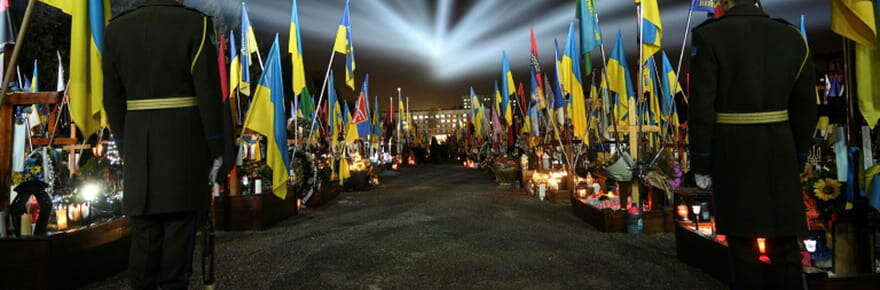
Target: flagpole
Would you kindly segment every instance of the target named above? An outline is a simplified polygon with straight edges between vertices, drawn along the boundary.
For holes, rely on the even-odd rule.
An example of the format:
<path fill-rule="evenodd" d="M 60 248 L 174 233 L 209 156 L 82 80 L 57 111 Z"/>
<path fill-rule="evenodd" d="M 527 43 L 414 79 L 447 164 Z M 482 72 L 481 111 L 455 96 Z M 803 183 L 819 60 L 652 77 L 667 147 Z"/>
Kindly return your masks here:
<path fill-rule="evenodd" d="M 398 111 L 398 116 L 397 137 L 397 148 L 398 158 L 401 158 L 402 150 L 401 132 L 402 128 L 402 122 L 403 112 L 399 110 Z M 402 97 L 401 88 L 399 87 L 397 88 L 398 94 L 398 103 L 402 102 Z"/>
<path fill-rule="evenodd" d="M 331 57 L 329 61 L 322 87 L 321 92 L 319 95 L 319 99 L 317 103 L 316 103 L 319 108 L 323 100 L 325 91 L 327 89 L 327 85 L 331 67 L 336 54 L 336 50 L 332 50 Z M 318 115 L 317 110 L 313 117 L 311 123 L 308 137 L 310 141 L 313 135 L 317 117 Z M 332 114 L 330 107 L 328 105 L 328 114 Z M 293 153 L 295 157 L 298 147 L 295 148 Z M 331 145 L 331 152 L 333 151 L 333 147 Z M 293 160 L 290 161 L 293 162 Z"/>
<path fill-rule="evenodd" d="M 686 47 L 689 34 L 689 27 L 690 27 L 694 10 L 693 2 L 691 2 L 685 28 L 684 31 L 684 35 L 680 53 L 680 57 L 677 64 L 676 73 L 676 77 L 679 78 L 681 77 L 681 70 Z M 685 103 L 688 103 L 688 99 L 687 95 L 683 93 Z M 678 79 L 676 79 L 675 87 L 680 83 Z M 675 91 L 674 89 L 671 91 Z M 674 95 L 673 98 L 674 101 Z"/>
<path fill-rule="evenodd" d="M 393 97 L 389 97 L 389 116 L 392 117 L 391 121 L 392 119 L 393 121 Z M 390 155 L 391 149 L 391 142 L 393 138 L 393 134 L 388 134 L 390 135 L 387 142 L 387 151 Z M 385 135 L 384 133 L 384 129 L 383 131 L 383 135 Z"/>

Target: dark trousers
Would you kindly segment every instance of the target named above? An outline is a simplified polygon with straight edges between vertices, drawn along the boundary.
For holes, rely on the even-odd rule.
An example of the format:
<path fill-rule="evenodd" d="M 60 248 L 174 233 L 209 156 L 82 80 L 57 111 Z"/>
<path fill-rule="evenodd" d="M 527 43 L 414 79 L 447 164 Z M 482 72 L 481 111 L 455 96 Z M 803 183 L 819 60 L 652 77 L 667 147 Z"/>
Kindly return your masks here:
<path fill-rule="evenodd" d="M 189 277 L 192 271 L 192 262 L 195 228 L 195 212 L 177 213 L 132 217 L 132 239 L 129 263 L 129 277 L 132 289 L 187 289 L 189 285 Z"/>
<path fill-rule="evenodd" d="M 732 289 L 750 290 L 755 289 L 805 289 L 805 283 L 801 260 L 800 246 L 796 237 L 767 238 L 765 243 L 767 256 L 771 260 L 769 265 L 762 263 L 759 259 L 758 245 L 755 237 L 728 237 L 730 256 Z"/>

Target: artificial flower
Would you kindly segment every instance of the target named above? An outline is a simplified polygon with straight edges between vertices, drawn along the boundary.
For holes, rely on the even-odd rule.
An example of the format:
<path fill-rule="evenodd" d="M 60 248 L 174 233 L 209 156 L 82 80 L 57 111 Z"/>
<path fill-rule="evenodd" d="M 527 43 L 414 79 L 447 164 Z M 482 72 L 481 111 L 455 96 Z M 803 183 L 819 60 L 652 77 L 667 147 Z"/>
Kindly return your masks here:
<path fill-rule="evenodd" d="M 825 178 L 817 181 L 813 186 L 814 190 L 813 191 L 817 198 L 826 201 L 836 198 L 840 195 L 841 191 L 841 183 L 836 180 L 829 178 Z"/>

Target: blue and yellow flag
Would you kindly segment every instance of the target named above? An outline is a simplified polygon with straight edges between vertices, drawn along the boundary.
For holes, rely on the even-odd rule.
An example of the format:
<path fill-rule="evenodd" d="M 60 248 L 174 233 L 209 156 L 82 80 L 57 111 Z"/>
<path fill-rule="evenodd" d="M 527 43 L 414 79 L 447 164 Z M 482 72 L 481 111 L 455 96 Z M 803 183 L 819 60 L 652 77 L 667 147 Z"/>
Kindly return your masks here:
<path fill-rule="evenodd" d="M 661 108 L 662 114 L 665 120 L 672 123 L 673 126 L 678 127 L 678 121 L 677 110 L 675 102 L 675 95 L 683 91 L 682 90 L 678 82 L 678 78 L 666 53 L 662 52 L 662 66 L 661 83 L 663 94 L 663 100 Z"/>
<path fill-rule="evenodd" d="M 328 118 L 327 122 L 329 129 L 329 134 L 331 138 L 331 144 L 335 145 L 339 135 L 338 134 L 341 129 L 339 125 L 338 126 L 339 121 L 338 120 L 339 108 L 337 100 L 335 84 L 335 76 L 331 68 L 328 77 L 328 84 L 327 88 L 328 92 L 328 100 L 327 105 L 328 111 L 327 118 Z"/>
<path fill-rule="evenodd" d="M 109 0 L 70 1 L 66 0 L 40 0 L 43 2 L 60 9 L 65 13 L 72 16 L 71 25 L 70 77 L 69 96 L 70 102 L 69 106 L 71 118 L 84 136 L 90 136 L 107 125 L 107 118 L 103 106 L 103 81 L 102 58 L 104 47 L 104 29 L 111 15 Z"/>
<path fill-rule="evenodd" d="M 715 9 L 717 5 L 716 0 L 692 0 L 691 10 L 696 11 L 701 11 L 709 13 L 715 13 Z"/>
<path fill-rule="evenodd" d="M 229 77 L 230 87 L 229 89 L 230 93 L 230 97 L 237 97 L 237 93 L 236 90 L 240 89 L 240 84 L 242 81 L 242 72 L 241 57 L 236 45 L 236 41 L 235 34 L 230 30 L 229 37 L 230 65 L 229 72 L 230 76 Z"/>
<path fill-rule="evenodd" d="M 565 79 L 566 75 L 564 71 L 563 60 L 563 55 L 560 53 L 558 41 L 554 39 L 555 48 L 556 70 L 556 84 L 555 97 L 550 115 L 550 119 L 558 123 L 557 125 L 563 126 L 565 123 L 565 107 L 568 106 L 564 97 L 566 90 L 564 87 Z M 554 112 L 556 116 L 554 117 Z"/>
<path fill-rule="evenodd" d="M 35 93 L 39 92 L 39 80 L 38 65 L 38 61 L 34 60 L 33 74 L 31 80 L 30 86 L 29 88 L 31 93 Z"/>
<path fill-rule="evenodd" d="M 296 96 L 302 94 L 306 86 L 304 63 L 301 36 L 301 27 L 298 12 L 298 5 L 297 0 L 292 0 L 291 23 L 290 28 L 289 51 L 292 57 L 292 70 L 293 78 L 292 85 L 293 91 Z"/>
<path fill-rule="evenodd" d="M 644 123 L 648 125 L 658 125 L 660 120 L 660 106 L 659 93 L 657 83 L 656 72 L 654 58 L 652 57 L 647 60 L 643 70 L 644 90 L 648 95 L 648 99 L 645 103 L 645 106 L 642 110 Z"/>
<path fill-rule="evenodd" d="M 566 52 L 563 56 L 562 63 L 563 82 L 562 87 L 569 94 L 571 99 L 569 112 L 574 130 L 574 135 L 579 138 L 585 143 L 587 143 L 586 105 L 582 82 L 581 72 L 579 59 L 580 57 L 580 51 L 578 48 L 577 36 L 575 32 L 575 26 L 572 22 L 569 28 L 569 32 Z"/>
<path fill-rule="evenodd" d="M 253 102 L 244 124 L 246 128 L 265 136 L 267 140 L 267 151 L 266 162 L 273 172 L 272 188 L 274 194 L 280 198 L 285 199 L 287 192 L 288 171 L 289 159 L 288 153 L 284 90 L 278 35 L 277 35 L 268 56 L 268 62 L 256 88 L 254 94 Z"/>
<path fill-rule="evenodd" d="M 648 58 L 652 56 L 661 49 L 661 42 L 663 35 L 663 30 L 659 7 L 656 0 L 641 0 L 643 22 L 642 26 L 643 30 L 642 34 L 643 46 L 642 62 L 644 63 Z"/>
<path fill-rule="evenodd" d="M 622 34 L 619 30 L 617 40 L 614 48 L 611 53 L 607 66 L 608 89 L 614 94 L 613 100 L 614 109 L 616 116 L 618 122 L 627 119 L 628 115 L 629 100 L 635 97 L 635 93 L 632 84 L 631 77 L 629 73 L 624 49 L 622 40 L 623 40 Z"/>
<path fill-rule="evenodd" d="M 598 20 L 598 9 L 595 5 L 594 0 L 578 0 L 578 7 L 576 13 L 576 17 L 579 21 L 581 54 L 584 62 L 584 67 L 589 70 L 591 67 L 591 52 L 601 46 L 602 42 L 602 35 Z"/>
<path fill-rule="evenodd" d="M 356 67 L 354 57 L 350 17 L 350 1 L 347 1 L 338 27 L 334 47 L 334 51 L 339 53 L 346 54 L 346 85 L 350 87 L 353 91 L 355 89 L 354 74 Z"/>
<path fill-rule="evenodd" d="M 241 2 L 241 36 L 240 53 L 241 75 L 239 87 L 240 92 L 245 95 L 251 95 L 251 90 L 250 85 L 251 81 L 249 68 L 252 64 L 251 54 L 258 52 L 258 46 L 255 38 L 255 34 L 250 22 L 245 2 Z"/>
<path fill-rule="evenodd" d="M 509 62 L 506 51 L 502 51 L 502 95 L 501 110 L 500 112 L 509 127 L 513 122 L 512 107 L 510 103 L 510 96 L 515 94 L 516 90 L 512 72 L 511 73 Z"/>

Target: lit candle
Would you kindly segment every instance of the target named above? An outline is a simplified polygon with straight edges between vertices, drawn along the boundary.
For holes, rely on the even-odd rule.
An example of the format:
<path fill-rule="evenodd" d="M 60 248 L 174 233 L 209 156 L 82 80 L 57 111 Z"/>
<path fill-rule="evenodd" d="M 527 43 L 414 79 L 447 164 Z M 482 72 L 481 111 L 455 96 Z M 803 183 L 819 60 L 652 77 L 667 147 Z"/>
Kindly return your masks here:
<path fill-rule="evenodd" d="M 813 253 L 816 251 L 817 247 L 817 240 L 813 239 L 806 239 L 803 241 L 806 249 L 809 253 Z"/>
<path fill-rule="evenodd" d="M 546 193 L 546 185 L 542 183 L 538 186 L 539 199 L 543 201 L 545 197 Z"/>
<path fill-rule="evenodd" d="M 33 227 L 32 222 L 31 215 L 27 213 L 23 213 L 21 217 L 20 227 L 21 231 L 20 232 L 22 237 L 27 236 L 31 236 L 33 233 Z"/>
<path fill-rule="evenodd" d="M 60 230 L 66 229 L 68 225 L 67 208 L 64 208 L 56 210 L 56 220 L 57 228 Z"/>
<path fill-rule="evenodd" d="M 260 179 L 255 179 L 254 182 L 255 190 L 255 194 L 261 194 L 262 192 L 262 180 Z"/>
<path fill-rule="evenodd" d="M 680 205 L 677 207 L 677 211 L 678 215 L 683 219 L 681 220 L 687 221 L 688 219 L 688 209 L 686 205 Z"/>

